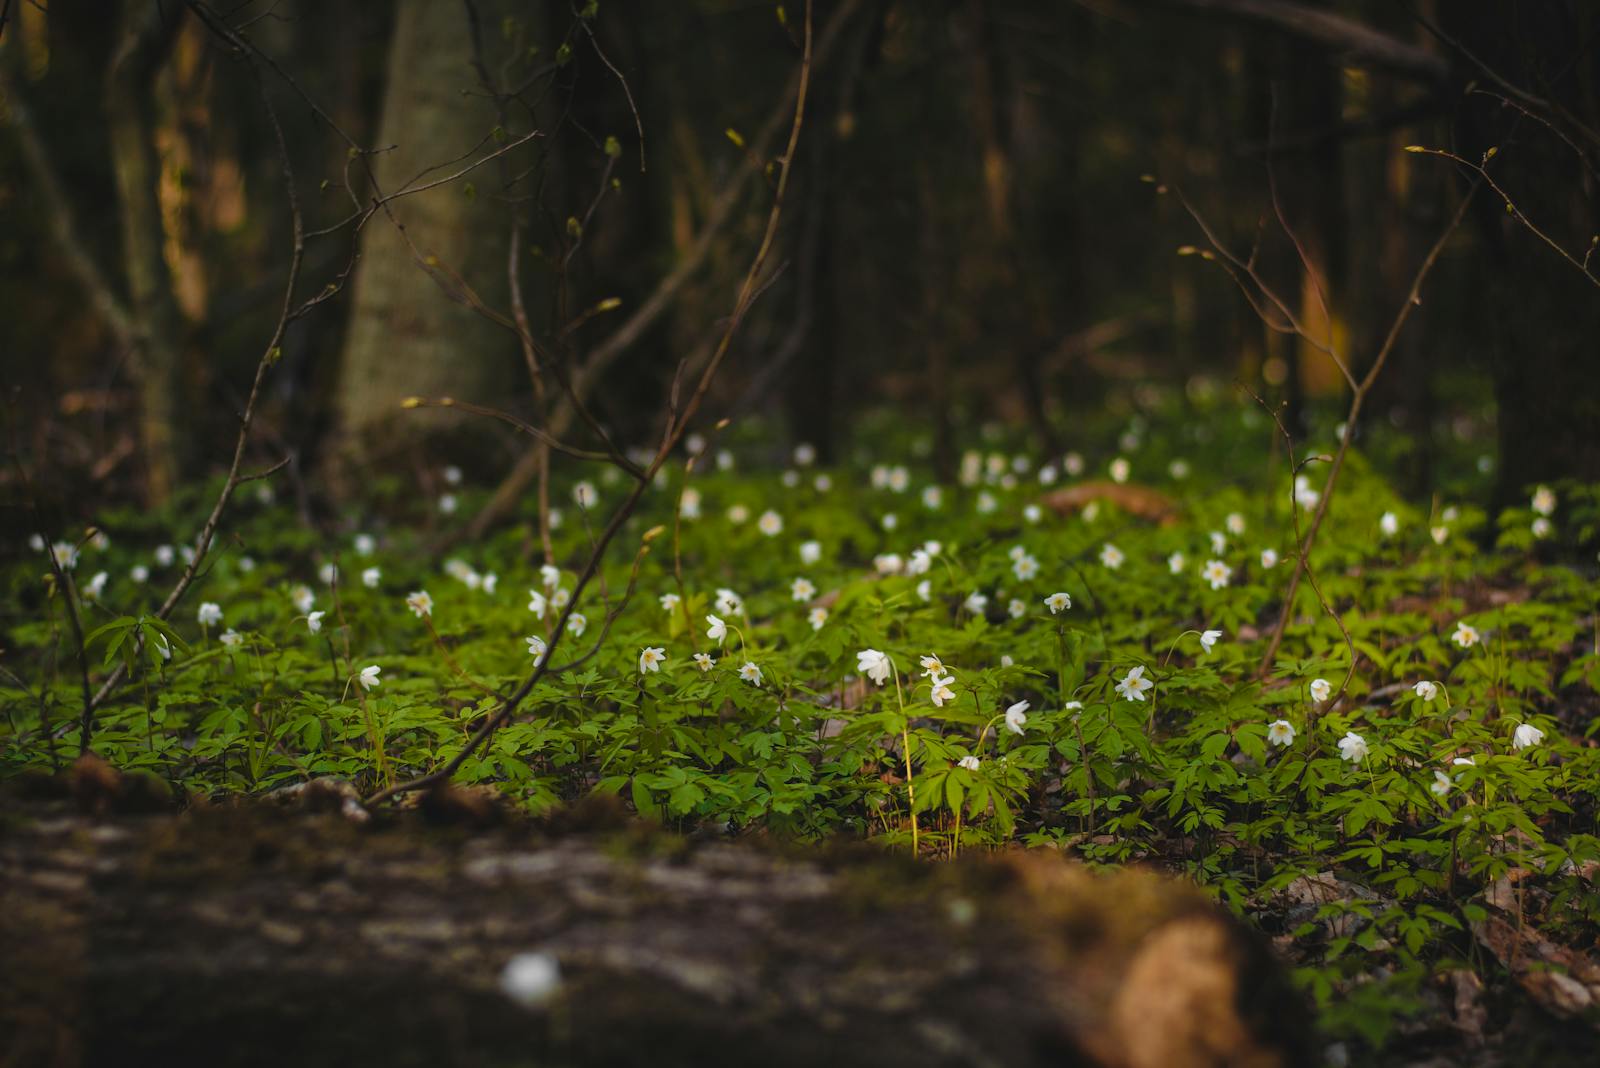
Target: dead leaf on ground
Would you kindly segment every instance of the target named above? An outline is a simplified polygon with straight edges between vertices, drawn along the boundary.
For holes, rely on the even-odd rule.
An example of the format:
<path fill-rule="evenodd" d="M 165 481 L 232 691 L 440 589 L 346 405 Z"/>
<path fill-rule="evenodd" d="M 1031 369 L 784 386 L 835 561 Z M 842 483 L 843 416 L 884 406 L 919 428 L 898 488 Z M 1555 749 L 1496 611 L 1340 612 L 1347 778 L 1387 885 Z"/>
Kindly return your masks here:
<path fill-rule="evenodd" d="M 1472 931 L 1478 942 L 1492 953 L 1538 1004 L 1554 1015 L 1571 1019 L 1580 1019 L 1590 1015 L 1600 1004 L 1600 966 L 1590 957 L 1572 948 L 1558 945 L 1548 940 L 1535 928 L 1526 924 L 1519 927 L 1513 920 L 1492 914 L 1487 919 L 1472 924 Z M 1592 1021 L 1600 1030 L 1600 1017 Z"/>
<path fill-rule="evenodd" d="M 1041 502 L 1061 515 L 1066 515 L 1079 511 L 1092 501 L 1104 500 L 1139 518 L 1155 521 L 1164 526 L 1172 525 L 1178 519 L 1178 506 L 1170 497 L 1150 487 L 1102 480 L 1095 480 L 1054 491 L 1041 498 Z"/>

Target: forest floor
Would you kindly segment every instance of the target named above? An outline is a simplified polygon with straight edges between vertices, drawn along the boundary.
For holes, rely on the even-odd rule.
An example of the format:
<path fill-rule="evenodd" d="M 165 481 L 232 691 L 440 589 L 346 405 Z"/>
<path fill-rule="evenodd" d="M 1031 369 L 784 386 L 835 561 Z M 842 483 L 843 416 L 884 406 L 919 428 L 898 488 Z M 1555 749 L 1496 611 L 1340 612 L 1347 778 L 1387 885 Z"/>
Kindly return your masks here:
<path fill-rule="evenodd" d="M 454 1050 L 511 1025 L 503 974 L 517 945 L 553 945 L 527 967 L 618 983 L 621 950 L 561 941 L 559 916 L 507 918 L 464 892 L 461 872 L 488 844 L 589 872 L 538 829 L 598 799 L 626 813 L 635 840 L 679 841 L 688 866 L 753 865 L 772 898 L 741 963 L 771 982 L 871 991 L 854 1010 L 796 990 L 768 1006 L 783 1019 L 838 1020 L 881 1063 L 916 1059 L 871 1040 L 891 1010 L 951 1021 L 919 1032 L 957 1063 L 1022 1063 L 1055 1040 L 1095 1063 L 1088 1028 L 1015 985 L 1030 974 L 1109 1007 L 1140 956 L 1133 935 L 1100 977 L 1061 965 L 1078 943 L 1022 937 L 1042 901 L 1026 894 L 981 946 L 917 909 L 854 909 L 850 887 L 826 885 L 827 918 L 788 901 L 774 850 L 807 849 L 828 873 L 909 863 L 934 885 L 997 865 L 1047 865 L 1051 879 L 1152 868 L 1209 900 L 1204 915 L 1242 919 L 1237 947 L 1272 947 L 1274 982 L 1234 985 L 1240 1033 L 1286 1063 L 1305 1063 L 1239 992 L 1290 991 L 1315 1021 L 1294 1036 L 1320 1057 L 1352 1064 L 1589 1064 L 1600 1016 L 1600 582 L 1600 487 L 1563 483 L 1528 488 L 1527 503 L 1488 513 L 1489 476 L 1467 451 L 1444 461 L 1438 494 L 1408 501 L 1381 474 L 1402 444 L 1378 438 L 1351 453 L 1290 606 L 1297 546 L 1329 485 L 1286 468 L 1265 417 L 1220 401 L 1117 428 L 1115 451 L 1039 458 L 1007 448 L 1002 434 L 967 455 L 953 484 L 934 483 L 920 443 L 891 424 L 861 429 L 876 451 L 823 470 L 808 449 L 776 456 L 754 428 L 662 473 L 591 575 L 591 546 L 630 487 L 617 470 L 557 482 L 547 548 L 537 515 L 526 513 L 480 542 L 445 550 L 491 488 L 449 466 L 375 477 L 361 506 L 313 526 L 268 488 L 240 503 L 177 613 L 155 611 L 183 567 L 195 502 L 170 514 L 107 508 L 90 528 L 41 540 L 6 567 L 0 772 L 17 801 L 2 842 L 25 917 L 57 907 L 103 964 L 127 948 L 128 969 L 72 971 L 72 991 L 123 989 L 138 969 L 180 960 L 143 941 L 162 929 L 197 956 L 221 944 L 258 963 L 304 949 L 323 883 L 361 882 L 360 909 L 413 954 L 377 969 L 361 931 L 318 925 L 316 938 L 386 1006 L 418 975 L 449 990 L 432 1020 Z M 648 892 L 638 906 L 677 948 L 656 944 L 638 978 L 679 990 L 665 1016 L 713 1043 L 735 1040 L 685 1007 L 692 989 L 748 1006 L 740 984 L 685 948 L 715 945 L 727 903 L 665 914 Z M 1035 1052 L 988 1056 L 1007 1041 L 952 1006 L 969 1002 L 995 1014 L 1012 1004 Z M 272 832 L 229 823 L 275 799 L 321 796 L 347 816 L 263 816 Z M 884 932 L 923 950 L 898 961 L 909 985 L 848 969 L 881 953 Z M 606 1064 L 616 1048 L 570 1046 L 568 1023 L 543 1014 L 563 1058 Z M 182 932 L 161 909 L 192 898 L 206 921 Z M 458 789 L 409 791 L 408 782 L 446 765 Z M 563 884 L 574 918 L 597 905 L 574 878 Z M 138 860 L 168 847 L 218 864 Z M 594 1016 L 599 1035 L 661 1043 Z M 122 1021 L 155 1019 L 161 1009 L 135 997 Z M 925 971 L 933 957 L 975 962 L 970 972 Z"/>

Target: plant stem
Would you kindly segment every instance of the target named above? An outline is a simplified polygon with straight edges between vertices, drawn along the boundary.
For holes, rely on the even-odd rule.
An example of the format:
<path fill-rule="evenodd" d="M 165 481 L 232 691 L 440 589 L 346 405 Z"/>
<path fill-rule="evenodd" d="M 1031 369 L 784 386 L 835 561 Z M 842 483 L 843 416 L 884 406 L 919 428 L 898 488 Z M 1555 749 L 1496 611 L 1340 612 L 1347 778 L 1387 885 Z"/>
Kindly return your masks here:
<path fill-rule="evenodd" d="M 905 713 L 904 699 L 897 668 L 893 668 L 894 673 L 897 701 L 902 717 L 902 731 L 903 755 L 908 791 L 908 804 L 912 833 L 913 856 L 919 856 L 919 833 L 915 802 L 914 780 L 911 759 L 911 752 L 909 736 L 909 720 Z"/>

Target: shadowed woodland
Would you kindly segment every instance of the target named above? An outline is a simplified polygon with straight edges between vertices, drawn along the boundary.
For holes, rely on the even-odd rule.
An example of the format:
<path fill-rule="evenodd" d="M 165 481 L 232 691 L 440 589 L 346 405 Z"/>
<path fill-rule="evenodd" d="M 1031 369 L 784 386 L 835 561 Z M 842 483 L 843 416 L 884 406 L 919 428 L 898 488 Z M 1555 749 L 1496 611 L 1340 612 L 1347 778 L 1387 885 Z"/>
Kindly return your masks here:
<path fill-rule="evenodd" d="M 1582 0 L 569 0 L 0 0 L 0 375 L 7 460 L 0 474 L 0 955 L 19 962 L 0 983 L 0 1064 L 94 1064 L 206 1055 L 224 1063 L 720 1063 L 815 1063 L 1196 1065 L 1588 1063 L 1600 1023 L 1600 9 Z"/>

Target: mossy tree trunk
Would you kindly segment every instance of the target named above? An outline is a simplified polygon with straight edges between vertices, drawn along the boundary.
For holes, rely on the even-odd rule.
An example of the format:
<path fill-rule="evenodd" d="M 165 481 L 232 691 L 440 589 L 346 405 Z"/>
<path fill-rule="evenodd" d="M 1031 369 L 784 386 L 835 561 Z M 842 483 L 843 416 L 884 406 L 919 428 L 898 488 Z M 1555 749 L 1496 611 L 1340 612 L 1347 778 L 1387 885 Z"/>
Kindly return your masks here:
<path fill-rule="evenodd" d="M 507 258 L 513 218 L 501 191 L 503 169 L 497 160 L 451 183 L 391 202 L 394 220 L 381 211 L 364 228 L 337 396 L 340 460 L 357 463 L 381 455 L 397 431 L 407 436 L 453 423 L 453 416 L 437 411 L 402 412 L 400 402 L 408 396 L 451 397 L 506 407 L 519 352 L 515 334 L 483 310 L 508 318 Z M 437 179 L 498 148 L 496 104 L 484 88 L 475 61 L 474 28 L 462 4 L 430 0 L 400 0 L 390 47 L 387 79 L 373 170 L 382 193 L 391 195 L 414 182 Z M 537 39 L 524 7 L 509 0 L 477 0 L 477 44 L 485 70 L 514 79 L 528 68 L 513 53 L 547 62 L 557 42 Z M 529 156 L 519 153 L 514 170 L 526 168 Z"/>

